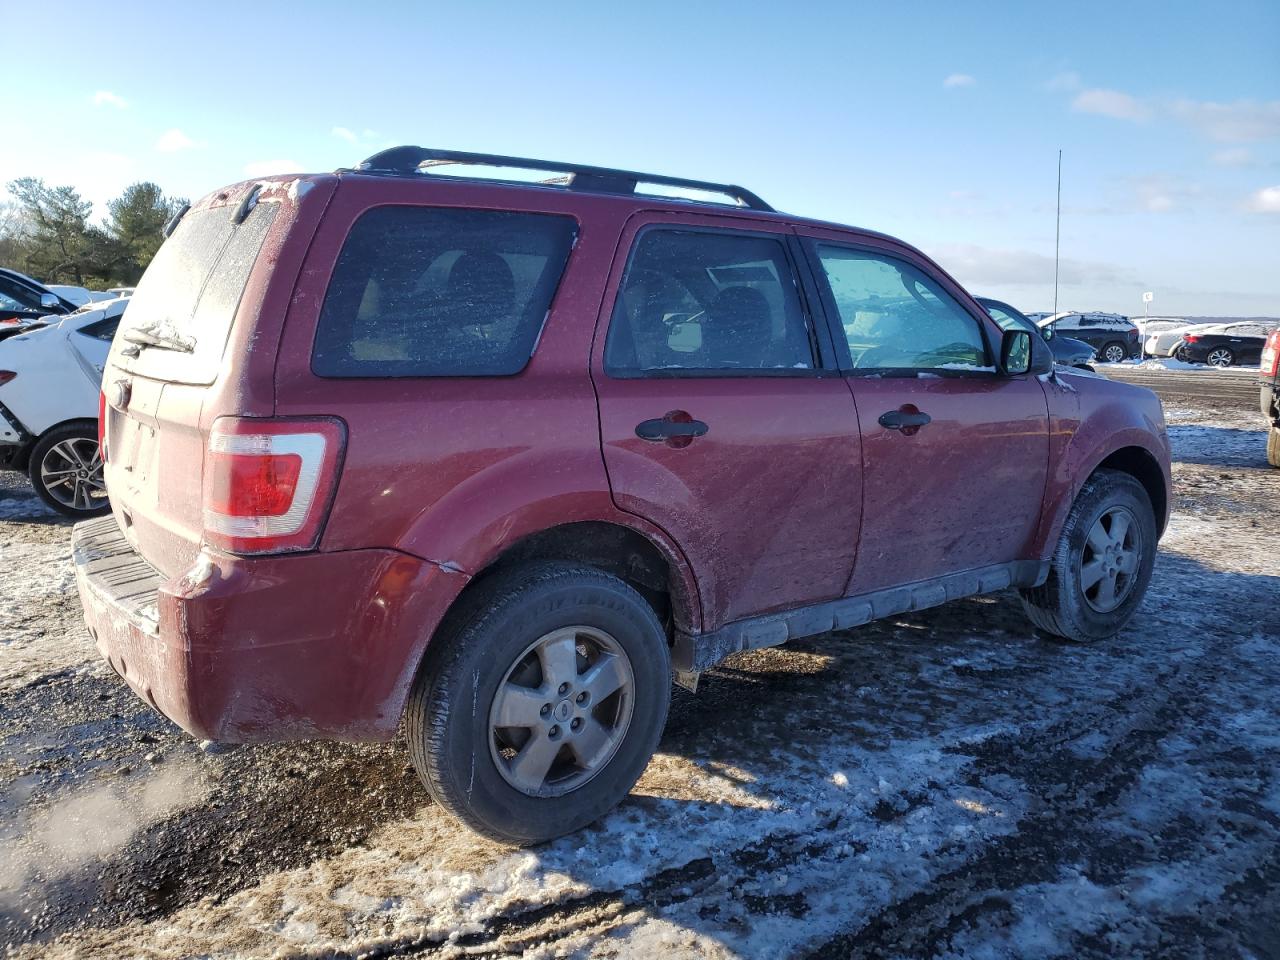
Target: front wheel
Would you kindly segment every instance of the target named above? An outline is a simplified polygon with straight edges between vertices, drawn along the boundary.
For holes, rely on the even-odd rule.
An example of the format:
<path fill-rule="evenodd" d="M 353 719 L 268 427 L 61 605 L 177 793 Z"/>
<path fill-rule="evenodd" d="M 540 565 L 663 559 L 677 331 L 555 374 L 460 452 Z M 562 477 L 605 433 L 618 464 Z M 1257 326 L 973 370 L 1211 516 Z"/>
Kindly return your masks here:
<path fill-rule="evenodd" d="M 1234 358 L 1232 351 L 1226 348 L 1218 348 L 1210 351 L 1206 359 L 1207 363 L 1216 367 L 1228 367 L 1234 364 Z"/>
<path fill-rule="evenodd" d="M 1118 363 L 1124 361 L 1127 357 L 1127 351 L 1124 345 L 1118 342 L 1112 342 L 1105 345 L 1102 352 L 1102 357 L 1106 362 L 1113 363 Z"/>
<path fill-rule="evenodd" d="M 66 516 L 84 518 L 105 514 L 110 508 L 103 476 L 103 464 L 99 455 L 96 424 L 68 424 L 51 430 L 40 438 L 33 449 L 29 460 L 28 473 L 36 493 L 49 507 Z"/>
<path fill-rule="evenodd" d="M 405 712 L 411 762 L 435 800 L 472 829 L 497 841 L 523 845 L 549 840 L 586 826 L 613 808 L 628 793 L 652 757 L 664 725 L 670 697 L 670 670 L 667 637 L 651 606 L 629 584 L 593 568 L 548 562 L 496 576 L 466 603 L 470 614 L 432 642 Z"/>
<path fill-rule="evenodd" d="M 1051 559 L 1048 577 L 1043 585 L 1020 591 L 1025 611 L 1036 627 L 1062 638 L 1084 643 L 1102 639 L 1118 633 L 1134 615 L 1149 585 L 1156 551 L 1157 530 L 1154 511 L 1145 488 L 1131 475 L 1111 470 L 1098 470 L 1084 485 L 1073 504 Z"/>

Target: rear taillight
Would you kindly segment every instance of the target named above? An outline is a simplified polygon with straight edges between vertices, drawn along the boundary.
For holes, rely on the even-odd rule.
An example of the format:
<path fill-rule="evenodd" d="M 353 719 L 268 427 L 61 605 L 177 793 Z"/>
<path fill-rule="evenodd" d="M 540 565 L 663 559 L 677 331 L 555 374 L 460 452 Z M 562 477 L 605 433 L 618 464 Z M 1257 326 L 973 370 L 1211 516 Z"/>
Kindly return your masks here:
<path fill-rule="evenodd" d="M 106 426 L 107 404 L 104 392 L 100 390 L 98 405 L 97 436 L 100 458 L 103 463 L 107 463 Z"/>
<path fill-rule="evenodd" d="M 1280 330 L 1276 330 L 1269 335 L 1265 343 L 1261 357 L 1260 370 L 1262 375 L 1271 378 L 1277 378 L 1280 374 Z"/>
<path fill-rule="evenodd" d="M 1195 343 L 1199 341 L 1200 337 L 1196 335 L 1186 335 L 1182 338 L 1185 343 Z"/>
<path fill-rule="evenodd" d="M 250 554 L 303 550 L 316 547 L 335 491 L 345 443 L 345 425 L 336 419 L 265 419 L 222 417 L 213 422 L 204 471 L 203 510 L 205 539 L 214 547 L 235 553 Z"/>
<path fill-rule="evenodd" d="M 3 385 L 13 380 L 17 375 L 16 371 L 4 370 L 0 370 L 0 385 Z"/>

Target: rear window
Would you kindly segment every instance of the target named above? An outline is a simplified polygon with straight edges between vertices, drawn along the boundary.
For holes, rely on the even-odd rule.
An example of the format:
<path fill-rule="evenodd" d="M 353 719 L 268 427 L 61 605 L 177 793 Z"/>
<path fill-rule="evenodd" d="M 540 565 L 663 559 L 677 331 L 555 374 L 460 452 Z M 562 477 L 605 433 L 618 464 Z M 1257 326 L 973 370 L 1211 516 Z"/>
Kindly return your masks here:
<path fill-rule="evenodd" d="M 577 223 L 569 217 L 515 212 L 388 206 L 367 211 L 354 224 L 339 255 L 320 315 L 312 359 L 313 372 L 325 378 L 498 376 L 518 374 L 530 360 L 571 248 Z"/>
<path fill-rule="evenodd" d="M 160 379 L 199 384 L 214 382 L 245 285 L 279 205 L 273 202 L 258 202 L 240 225 L 233 223 L 234 206 L 189 211 L 161 247 L 140 282 L 120 326 L 121 340 L 128 340 L 130 332 L 148 333 L 165 340 L 189 345 L 189 351 L 167 349 L 156 346 L 143 346 L 129 368 L 135 372 Z"/>

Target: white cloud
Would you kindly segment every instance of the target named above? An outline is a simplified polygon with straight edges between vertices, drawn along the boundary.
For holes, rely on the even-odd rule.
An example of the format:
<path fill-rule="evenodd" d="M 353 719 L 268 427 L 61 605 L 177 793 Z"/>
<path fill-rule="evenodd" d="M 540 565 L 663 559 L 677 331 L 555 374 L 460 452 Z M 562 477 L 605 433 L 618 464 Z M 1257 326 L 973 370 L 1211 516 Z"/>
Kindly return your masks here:
<path fill-rule="evenodd" d="M 155 149 L 161 152 L 168 153 L 178 152 L 194 147 L 198 145 L 182 131 L 177 128 L 170 128 L 156 140 Z"/>
<path fill-rule="evenodd" d="M 350 129 L 340 126 L 334 126 L 331 131 L 332 136 L 333 136 L 351 143 L 356 143 L 358 139 L 357 135 Z"/>
<path fill-rule="evenodd" d="M 1054 276 L 1054 260 L 1052 256 L 1025 250 L 988 248 L 969 244 L 941 245 L 933 252 L 941 265 L 954 274 L 969 289 L 1003 286 L 1038 286 L 1052 283 Z M 1126 282 L 1130 278 L 1110 264 L 1063 258 L 1060 262 L 1059 278 L 1062 285 L 1071 286 L 1093 283 Z"/>
<path fill-rule="evenodd" d="M 1250 196 L 1247 206 L 1250 211 L 1261 213 L 1280 213 L 1280 185 L 1260 189 Z"/>
<path fill-rule="evenodd" d="M 250 177 L 257 177 L 304 172 L 304 167 L 296 161 L 287 159 L 258 161 L 247 163 L 244 168 L 244 173 Z"/>
<path fill-rule="evenodd" d="M 1187 100 L 1175 101 L 1172 107 L 1173 113 L 1211 139 L 1220 142 L 1256 142 L 1280 137 L 1280 100 L 1265 102 L 1244 100 L 1228 103 Z"/>
<path fill-rule="evenodd" d="M 1139 122 L 1147 119 L 1150 115 L 1150 109 L 1136 98 L 1119 91 L 1096 88 L 1081 91 L 1072 101 L 1072 109 L 1077 112 L 1101 115 L 1117 119 Z"/>
<path fill-rule="evenodd" d="M 977 80 L 971 75 L 960 73 L 954 73 L 949 75 L 944 79 L 943 84 L 944 88 L 953 88 L 973 86 Z"/>
<path fill-rule="evenodd" d="M 1211 157 L 1211 162 L 1218 166 L 1231 167 L 1242 167 L 1253 166 L 1256 161 L 1251 151 L 1246 148 L 1230 148 L 1215 152 Z"/>
<path fill-rule="evenodd" d="M 117 109 L 123 109 L 127 107 L 127 101 L 122 97 L 110 91 L 100 90 L 94 93 L 91 99 L 94 106 L 101 106 L 106 105 L 111 106 Z"/>
<path fill-rule="evenodd" d="M 1164 213 L 1185 205 L 1186 201 L 1199 195 L 1201 191 L 1198 185 L 1161 175 L 1132 178 L 1132 184 L 1139 207 L 1143 210 L 1154 213 Z"/>
<path fill-rule="evenodd" d="M 1064 71 L 1056 74 L 1045 84 L 1049 90 L 1072 92 L 1079 89 L 1083 84 L 1080 75 L 1073 71 Z"/>

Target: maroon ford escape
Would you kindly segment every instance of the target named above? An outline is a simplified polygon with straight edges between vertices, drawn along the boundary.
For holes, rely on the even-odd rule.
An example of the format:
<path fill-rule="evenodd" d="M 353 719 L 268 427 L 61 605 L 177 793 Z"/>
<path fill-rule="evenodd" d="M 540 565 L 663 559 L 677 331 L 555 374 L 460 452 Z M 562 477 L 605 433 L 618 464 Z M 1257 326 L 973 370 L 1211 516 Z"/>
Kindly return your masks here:
<path fill-rule="evenodd" d="M 334 174 L 246 182 L 210 194 L 181 215 L 135 294 L 104 373 L 101 426 L 113 515 L 76 526 L 74 557 L 87 624 L 105 658 L 142 698 L 198 738 L 239 742 L 300 738 L 391 739 L 403 723 L 413 762 L 433 797 L 478 832 L 521 844 L 569 833 L 604 814 L 630 790 L 658 745 L 673 679 L 688 687 L 726 655 L 1015 586 L 1038 629 L 1081 642 L 1115 635 L 1142 601 L 1170 504 L 1169 450 L 1160 402 L 1147 390 L 1054 368 L 1045 343 L 1024 331 L 1003 332 L 950 276 L 916 249 L 879 233 L 781 215 L 743 188 L 571 165 L 401 146 Z M 543 183 L 441 175 L 442 161 L 560 174 Z"/>

